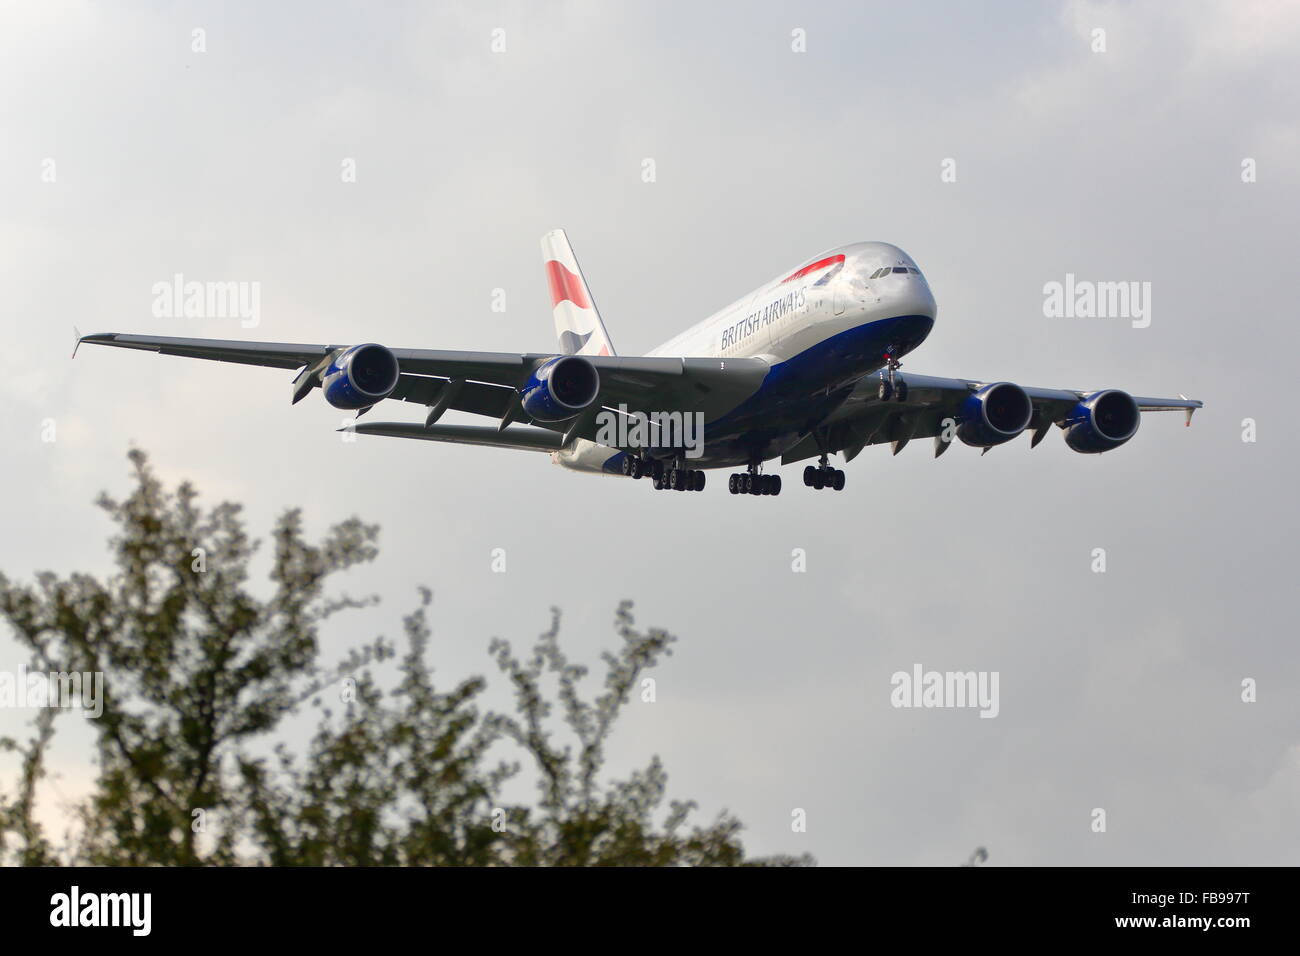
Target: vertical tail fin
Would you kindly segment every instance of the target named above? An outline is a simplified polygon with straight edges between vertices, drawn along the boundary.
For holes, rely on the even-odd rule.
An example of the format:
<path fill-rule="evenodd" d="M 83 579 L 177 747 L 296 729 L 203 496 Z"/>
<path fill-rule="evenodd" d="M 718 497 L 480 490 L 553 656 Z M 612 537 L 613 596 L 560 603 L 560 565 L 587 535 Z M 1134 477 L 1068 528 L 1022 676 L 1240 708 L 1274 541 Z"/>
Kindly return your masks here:
<path fill-rule="evenodd" d="M 554 321 L 563 354 L 604 355 L 616 354 L 564 230 L 554 230 L 542 236 L 541 245 L 553 305 Z"/>

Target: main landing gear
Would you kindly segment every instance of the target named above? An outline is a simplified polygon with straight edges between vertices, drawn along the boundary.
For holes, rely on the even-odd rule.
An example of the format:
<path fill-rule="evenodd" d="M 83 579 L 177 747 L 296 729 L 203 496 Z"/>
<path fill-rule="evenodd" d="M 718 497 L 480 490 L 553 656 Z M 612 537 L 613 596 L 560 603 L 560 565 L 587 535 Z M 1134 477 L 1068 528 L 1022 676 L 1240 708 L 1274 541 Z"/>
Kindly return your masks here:
<path fill-rule="evenodd" d="M 845 473 L 841 470 L 831 468 L 828 463 L 826 455 L 822 455 L 819 466 L 806 466 L 803 474 L 804 484 L 817 490 L 828 488 L 837 491 L 843 490 L 845 483 Z"/>
<path fill-rule="evenodd" d="M 625 455 L 621 468 L 623 474 L 634 479 L 645 477 L 652 479 L 654 490 L 702 491 L 706 483 L 705 471 L 666 466 L 664 462 L 633 455 Z"/>
<path fill-rule="evenodd" d="M 653 487 L 657 490 L 700 491 L 704 489 L 706 481 L 706 473 L 702 470 L 697 470 L 678 468 L 666 468 L 662 476 L 654 479 Z"/>
<path fill-rule="evenodd" d="M 662 463 L 650 460 L 638 455 L 625 454 L 621 464 L 622 474 L 635 479 L 639 479 L 645 476 L 654 477 L 654 470 L 657 465 L 660 475 L 663 469 Z"/>
<path fill-rule="evenodd" d="M 880 372 L 880 384 L 878 390 L 878 399 L 883 402 L 893 400 L 900 402 L 907 401 L 908 387 L 906 381 L 896 377 L 896 370 L 901 367 L 901 363 L 895 359 L 891 353 L 886 353 L 885 357 L 886 365 Z"/>
<path fill-rule="evenodd" d="M 729 476 L 728 485 L 730 494 L 771 495 L 779 495 L 781 490 L 781 477 L 777 475 L 766 475 L 758 473 L 758 465 L 750 464 L 746 473 L 736 473 Z"/>

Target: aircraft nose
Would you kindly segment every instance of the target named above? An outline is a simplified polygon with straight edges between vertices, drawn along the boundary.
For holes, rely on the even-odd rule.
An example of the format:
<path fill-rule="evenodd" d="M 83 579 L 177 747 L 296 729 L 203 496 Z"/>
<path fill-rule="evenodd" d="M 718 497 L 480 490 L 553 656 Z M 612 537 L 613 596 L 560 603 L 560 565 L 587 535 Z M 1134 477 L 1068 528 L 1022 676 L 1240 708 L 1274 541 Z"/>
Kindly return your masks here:
<path fill-rule="evenodd" d="M 902 314 L 919 315 L 934 319 L 937 314 L 937 304 L 928 285 L 922 277 L 910 275 L 896 292 L 896 309 Z"/>

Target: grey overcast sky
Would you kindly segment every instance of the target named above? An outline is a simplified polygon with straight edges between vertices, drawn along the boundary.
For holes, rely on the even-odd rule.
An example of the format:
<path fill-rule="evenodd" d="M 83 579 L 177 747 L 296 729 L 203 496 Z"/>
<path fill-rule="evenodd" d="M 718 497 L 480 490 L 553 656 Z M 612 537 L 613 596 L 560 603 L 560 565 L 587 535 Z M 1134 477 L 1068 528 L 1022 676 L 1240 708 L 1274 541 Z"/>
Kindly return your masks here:
<path fill-rule="evenodd" d="M 315 530 L 354 512 L 383 526 L 381 558 L 345 582 L 385 602 L 330 633 L 326 659 L 378 631 L 394 637 L 420 583 L 435 590 L 435 667 L 444 682 L 487 671 L 489 638 L 528 642 L 561 606 L 566 648 L 596 665 L 619 598 L 635 599 L 639 621 L 677 633 L 677 651 L 657 673 L 657 702 L 634 702 L 612 744 L 614 774 L 663 756 L 672 794 L 739 815 L 752 853 L 812 852 L 822 864 L 957 864 L 983 844 L 993 864 L 1296 864 L 1300 838 L 1300 662 L 1293 613 L 1296 449 L 1288 428 L 1298 344 L 1295 287 L 1300 170 L 1300 3 L 1228 0 L 1178 3 L 6 3 L 0 6 L 0 428 L 4 452 L 0 569 L 22 578 L 40 569 L 106 571 L 106 521 L 91 504 L 98 490 L 125 491 L 128 447 L 144 447 L 168 481 L 193 478 L 208 500 L 240 499 L 259 534 L 284 507 L 302 504 Z M 85 347 L 71 363 L 72 329 L 309 342 L 378 341 L 396 347 L 545 351 L 556 347 L 537 239 L 555 226 L 567 229 L 620 353 L 639 354 L 772 276 L 837 243 L 877 238 L 903 246 L 926 271 L 940 306 L 935 332 L 905 363 L 914 372 L 1204 399 L 1190 430 L 1179 414 L 1147 416 L 1136 439 L 1111 455 L 1077 456 L 1055 434 L 1031 453 L 1025 438 L 983 456 L 961 445 L 936 462 L 927 443 L 869 449 L 849 465 L 843 494 L 812 493 L 789 467 L 780 498 L 732 498 L 715 472 L 703 495 L 653 494 L 644 483 L 566 473 L 539 455 L 336 434 L 344 415 L 315 398 L 290 408 L 288 373 Z M 891 674 L 914 667 L 999 672 L 1000 714 L 891 707 Z M 261 283 L 260 320 L 154 318 L 152 286 L 174 276 Z M 1151 320 L 1045 318 L 1043 286 L 1070 273 L 1087 280 L 1151 282 Z M 47 807 L 51 820 L 91 782 L 86 729 L 66 720 Z M 419 420 L 420 409 L 389 402 L 369 418 Z M 16 642 L 0 633 L 0 669 L 22 663 Z M 0 711 L 0 734 L 21 731 L 28 714 Z M 506 549 L 507 572 L 492 573 L 492 549 Z M 1093 808 L 1106 809 L 1106 833 L 1092 832 Z M 807 811 L 807 832 L 791 832 L 793 810 Z M 1244 679 L 1257 680 L 1258 701 L 1242 702 Z"/>

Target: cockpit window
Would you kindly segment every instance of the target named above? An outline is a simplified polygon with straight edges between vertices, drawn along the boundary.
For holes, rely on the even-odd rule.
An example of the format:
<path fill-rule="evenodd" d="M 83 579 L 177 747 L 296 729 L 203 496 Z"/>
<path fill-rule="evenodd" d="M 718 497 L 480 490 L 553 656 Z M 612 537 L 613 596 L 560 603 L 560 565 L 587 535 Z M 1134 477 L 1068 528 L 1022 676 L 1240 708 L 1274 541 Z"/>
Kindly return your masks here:
<path fill-rule="evenodd" d="M 893 267 L 892 272 L 896 274 L 906 274 L 908 270 L 906 267 L 899 267 L 895 266 L 897 267 Z"/>
<path fill-rule="evenodd" d="M 908 271 L 913 274 L 917 275 L 921 275 L 920 270 L 912 267 L 909 267 Z"/>
<path fill-rule="evenodd" d="M 879 268 L 868 277 L 870 279 L 875 279 L 879 277 L 889 271 L 888 269 Z"/>

